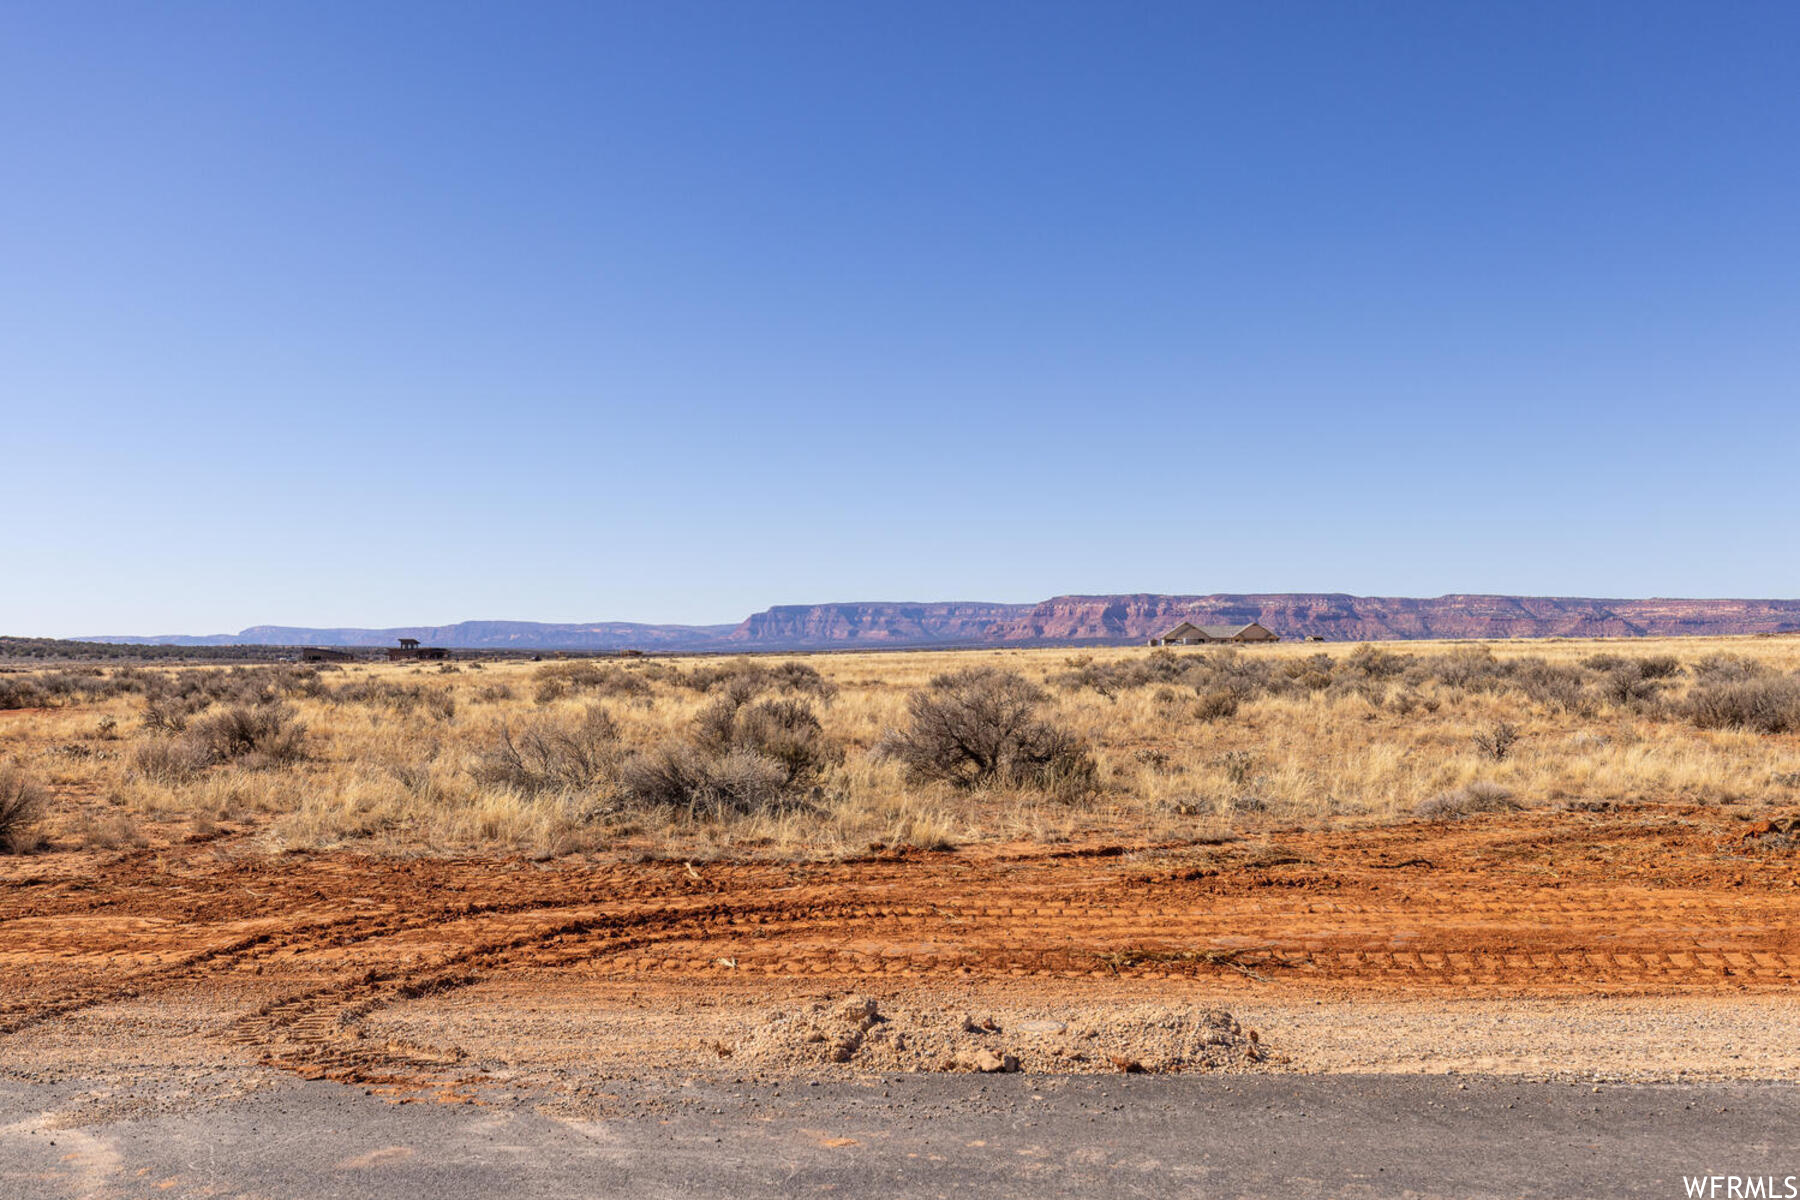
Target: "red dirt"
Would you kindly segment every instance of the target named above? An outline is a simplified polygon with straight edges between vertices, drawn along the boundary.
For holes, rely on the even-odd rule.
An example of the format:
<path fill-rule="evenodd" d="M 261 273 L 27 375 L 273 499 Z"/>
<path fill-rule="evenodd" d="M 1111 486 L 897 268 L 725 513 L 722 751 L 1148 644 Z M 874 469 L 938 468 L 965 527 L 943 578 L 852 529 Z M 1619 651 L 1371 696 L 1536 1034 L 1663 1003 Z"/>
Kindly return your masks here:
<path fill-rule="evenodd" d="M 362 1024 L 372 1013 L 479 983 L 504 982 L 550 997 L 577 983 L 628 982 L 642 999 L 718 991 L 781 998 L 803 981 L 863 988 L 886 981 L 916 988 L 1007 980 L 1027 997 L 1121 981 L 1199 979 L 1279 997 L 1736 995 L 1791 992 L 1800 976 L 1800 853 L 1759 849 L 1743 821 L 1712 809 L 1648 807 L 1616 812 L 1513 815 L 1446 824 L 1276 834 L 1265 842 L 1212 846 L 886 853 L 837 864 L 557 862 L 370 858 L 347 853 L 259 856 L 234 837 L 124 854 L 56 854 L 0 862 L 0 1048 L 30 1030 L 103 1004 L 152 1002 L 161 993 L 204 991 L 226 1012 L 222 1036 L 292 1070 L 344 1079 L 408 1079 L 445 1062 L 446 1051 L 365 1039 Z"/>

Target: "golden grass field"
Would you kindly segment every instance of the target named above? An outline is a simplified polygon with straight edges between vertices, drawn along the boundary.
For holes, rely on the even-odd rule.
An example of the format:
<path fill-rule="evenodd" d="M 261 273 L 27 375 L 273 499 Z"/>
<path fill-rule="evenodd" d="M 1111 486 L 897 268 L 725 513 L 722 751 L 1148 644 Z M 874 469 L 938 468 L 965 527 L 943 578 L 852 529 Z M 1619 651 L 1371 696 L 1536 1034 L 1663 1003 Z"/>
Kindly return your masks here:
<path fill-rule="evenodd" d="M 1154 651 L 1144 647 L 847 653 L 726 659 L 639 658 L 253 668 L 269 686 L 258 699 L 304 730 L 282 755 L 250 753 L 207 764 L 169 760 L 184 735 L 145 720 L 151 692 L 199 672 L 229 676 L 237 667 L 12 667 L 0 679 L 16 687 L 63 673 L 131 688 L 116 695 L 68 693 L 0 712 L 0 763 L 36 785 L 43 805 L 35 840 L 51 849 L 131 847 L 230 830 L 269 850 L 347 848 L 382 854 L 513 852 L 542 857 L 610 851 L 691 857 L 851 857 L 881 847 L 1109 838 L 1145 842 L 1207 841 L 1267 828 L 1318 828 L 1410 818 L 1419 804 L 1476 783 L 1526 809 L 1646 801 L 1782 806 L 1800 800 L 1800 735 L 1792 728 L 1700 727 L 1689 704 L 1698 691 L 1748 677 L 1779 690 L 1796 686 L 1800 637 L 1273 646 Z M 687 737 L 736 672 L 789 662 L 814 668 L 822 680 L 797 690 L 770 684 L 744 692 L 808 704 L 841 759 L 780 804 L 726 814 L 634 802 L 618 785 L 618 763 Z M 1037 715 L 1074 735 L 1092 755 L 1093 775 L 1079 789 L 916 780 L 875 750 L 886 731 L 907 726 L 909 697 L 939 675 L 974 666 L 1017 672 L 1045 690 Z M 491 766 L 504 735 L 579 729 L 600 708 L 617 733 L 578 781 L 507 782 Z M 1476 744 L 1502 722 L 1518 735 L 1502 758 Z M 181 713 L 191 729 L 242 696 Z M 1117 680 L 1149 664 L 1169 680 Z M 1672 657 L 1643 680 L 1634 663 Z"/>

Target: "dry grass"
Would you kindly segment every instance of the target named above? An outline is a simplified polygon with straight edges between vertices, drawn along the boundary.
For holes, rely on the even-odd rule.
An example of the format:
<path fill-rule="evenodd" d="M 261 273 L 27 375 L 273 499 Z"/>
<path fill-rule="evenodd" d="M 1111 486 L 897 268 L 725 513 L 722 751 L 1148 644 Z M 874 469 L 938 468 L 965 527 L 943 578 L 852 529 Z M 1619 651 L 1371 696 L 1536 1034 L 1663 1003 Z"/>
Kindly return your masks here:
<path fill-rule="evenodd" d="M 117 668 L 5 672 L 6 694 L 42 703 L 0 711 L 0 761 L 14 761 L 48 797 L 38 827 L 53 847 L 139 845 L 226 828 L 251 831 L 269 849 L 348 846 L 398 854 L 504 850 L 539 855 L 605 850 L 686 855 L 848 856 L 886 847 L 1079 839 L 1211 840 L 1268 827 L 1405 819 L 1433 798 L 1501 789 L 1526 808 L 1575 801 L 1792 804 L 1800 800 L 1800 737 L 1783 707 L 1800 687 L 1800 637 L 1609 642 L 1404 643 L 1368 648 L 1308 645 L 1156 652 L 1141 648 L 841 654 L 782 659 L 646 659 L 554 664 L 369 665 L 321 671 L 305 668 Z M 915 696 L 937 676 L 976 667 L 1016 672 L 1048 695 L 1034 712 L 1092 755 L 1092 782 L 1075 791 L 1001 779 L 930 782 L 877 748 L 917 716 Z M 694 803 L 657 803 L 643 770 L 668 752 L 696 755 Z"/>

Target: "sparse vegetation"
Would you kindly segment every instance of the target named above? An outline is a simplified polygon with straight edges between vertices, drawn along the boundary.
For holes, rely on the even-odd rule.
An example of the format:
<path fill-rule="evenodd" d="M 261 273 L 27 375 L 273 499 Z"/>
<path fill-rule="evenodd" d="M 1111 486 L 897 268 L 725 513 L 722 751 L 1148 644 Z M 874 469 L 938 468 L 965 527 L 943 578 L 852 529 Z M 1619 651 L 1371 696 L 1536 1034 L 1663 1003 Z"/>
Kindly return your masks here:
<path fill-rule="evenodd" d="M 1685 708 L 1695 725 L 1703 729 L 1737 728 L 1772 734 L 1800 730 L 1800 678 L 1792 676 L 1774 677 L 1759 676 L 1704 684 L 1689 696 Z"/>
<path fill-rule="evenodd" d="M 484 785 L 510 787 L 532 797 L 549 791 L 590 791 L 616 780 L 621 755 L 618 725 L 605 709 L 594 705 L 579 714 L 566 717 L 540 717 L 530 720 L 517 733 L 504 725 L 474 771 L 475 778 Z"/>
<path fill-rule="evenodd" d="M 1482 755 L 1497 762 L 1506 759 L 1521 736 L 1517 726 L 1503 720 L 1495 722 L 1486 728 L 1471 735 L 1471 740 Z"/>
<path fill-rule="evenodd" d="M 939 675 L 908 701 L 909 724 L 888 733 L 880 747 L 886 756 L 902 764 L 914 780 L 949 783 L 961 787 L 998 784 L 1073 793 L 1091 789 L 1096 768 L 1086 746 L 1073 733 L 1039 716 L 1046 697 L 1042 689 L 1018 674 L 989 667 L 977 667 Z"/>
<path fill-rule="evenodd" d="M 41 785 L 23 771 L 13 766 L 0 765 L 0 853 L 16 854 L 36 849 L 41 843 L 38 827 L 47 803 L 46 795 Z"/>
<path fill-rule="evenodd" d="M 1511 792 L 1505 787 L 1485 781 L 1475 781 L 1459 788 L 1444 792 L 1423 801 L 1415 808 L 1414 815 L 1421 818 L 1438 820 L 1455 819 L 1477 814 L 1508 811 L 1518 807 L 1513 801 Z"/>
<path fill-rule="evenodd" d="M 237 704 L 196 721 L 182 737 L 208 765 L 239 761 L 254 767 L 280 766 L 296 762 L 305 756 L 306 727 L 294 719 L 293 709 L 271 702 L 252 705 Z"/>
<path fill-rule="evenodd" d="M 829 741 L 811 705 L 796 699 L 774 699 L 750 703 L 745 686 L 730 688 L 700 713 L 690 737 L 651 750 L 624 765 L 624 797 L 641 806 L 686 810 L 690 815 L 763 812 L 798 804 L 806 789 L 844 758 L 841 750 Z"/>
<path fill-rule="evenodd" d="M 266 844 L 404 849 L 502 847 L 549 855 L 618 846 L 699 853 L 852 854 L 873 844 L 942 846 L 983 839 L 1048 841 L 1121 836 L 1206 839 L 1285 825 L 1370 821 L 1466 809 L 1488 783 L 1531 808 L 1666 800 L 1751 805 L 1793 802 L 1800 773 L 1800 638 L 1609 643 L 1141 648 L 834 655 L 811 658 L 495 660 L 447 673 L 435 664 L 0 667 L 3 752 L 60 799 L 38 822 L 51 845 L 132 844 L 227 827 L 253 832 Z"/>

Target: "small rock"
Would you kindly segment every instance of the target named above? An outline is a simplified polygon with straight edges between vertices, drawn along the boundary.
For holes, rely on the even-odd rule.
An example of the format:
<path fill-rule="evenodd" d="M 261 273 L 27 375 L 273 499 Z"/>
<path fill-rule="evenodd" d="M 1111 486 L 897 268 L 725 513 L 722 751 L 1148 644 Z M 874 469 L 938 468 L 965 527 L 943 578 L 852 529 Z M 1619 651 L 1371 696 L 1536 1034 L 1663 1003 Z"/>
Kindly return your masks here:
<path fill-rule="evenodd" d="M 957 1063 L 967 1069 L 983 1073 L 1011 1073 L 1019 1071 L 1019 1064 L 1017 1058 L 1011 1054 L 1001 1055 L 985 1048 L 959 1057 Z"/>

